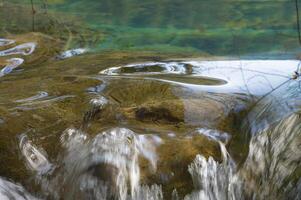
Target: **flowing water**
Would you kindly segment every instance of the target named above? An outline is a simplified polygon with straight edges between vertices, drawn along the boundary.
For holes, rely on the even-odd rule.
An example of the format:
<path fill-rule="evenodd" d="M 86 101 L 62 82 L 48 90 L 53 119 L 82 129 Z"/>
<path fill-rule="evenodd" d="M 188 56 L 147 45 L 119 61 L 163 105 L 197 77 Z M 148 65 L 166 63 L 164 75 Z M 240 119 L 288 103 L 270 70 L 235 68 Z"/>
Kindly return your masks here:
<path fill-rule="evenodd" d="M 301 199 L 301 93 L 299 49 L 295 18 L 295 1 L 284 1 L 218 0 L 214 1 L 148 0 L 143 1 L 131 0 L 56 0 L 25 2 L 17 0 L 0 0 L 0 199 L 16 200 L 47 199 L 83 199 L 158 200 L 167 199 L 180 200 Z"/>

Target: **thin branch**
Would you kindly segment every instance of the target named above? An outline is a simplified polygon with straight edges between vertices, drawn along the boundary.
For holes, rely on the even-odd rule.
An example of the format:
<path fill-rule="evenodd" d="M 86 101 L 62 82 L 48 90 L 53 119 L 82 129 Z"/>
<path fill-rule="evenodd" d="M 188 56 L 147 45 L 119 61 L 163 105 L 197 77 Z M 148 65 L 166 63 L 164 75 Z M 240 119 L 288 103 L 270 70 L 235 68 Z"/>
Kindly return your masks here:
<path fill-rule="evenodd" d="M 296 14 L 296 20 L 298 35 L 299 43 L 301 46 L 301 40 L 300 25 L 299 10 L 298 0 L 295 0 Z M 300 75 L 300 66 L 301 60 L 300 62 L 295 73 L 297 74 L 295 75 Z"/>
<path fill-rule="evenodd" d="M 298 0 L 295 0 L 296 14 L 296 20 L 298 35 L 299 43 L 301 46 L 301 40 L 300 25 L 299 10 Z"/>
<path fill-rule="evenodd" d="M 33 0 L 30 0 L 31 4 L 32 12 L 32 31 L 35 32 L 35 16 L 36 12 L 34 8 L 34 5 Z"/>

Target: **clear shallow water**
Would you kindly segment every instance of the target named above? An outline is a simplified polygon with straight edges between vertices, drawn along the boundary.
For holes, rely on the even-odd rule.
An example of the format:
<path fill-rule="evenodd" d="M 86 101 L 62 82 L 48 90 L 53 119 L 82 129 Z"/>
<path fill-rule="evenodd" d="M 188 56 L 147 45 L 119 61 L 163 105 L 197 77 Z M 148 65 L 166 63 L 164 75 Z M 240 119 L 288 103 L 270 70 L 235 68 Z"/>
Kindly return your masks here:
<path fill-rule="evenodd" d="M 211 40 L 216 41 L 220 34 L 219 29 L 228 30 L 226 21 L 238 22 L 224 14 L 235 8 L 255 31 L 253 12 L 265 20 L 264 10 L 268 5 L 281 10 L 287 16 L 291 16 L 291 2 L 278 2 L 252 3 L 219 1 L 225 6 L 218 14 L 219 18 L 209 18 L 218 6 L 192 1 L 189 5 L 208 9 L 207 13 L 198 14 L 193 7 L 185 8 L 182 2 L 162 2 L 163 14 L 158 16 L 162 23 L 145 23 L 154 18 L 149 16 L 138 17 L 142 21 L 128 20 L 126 13 L 134 18 L 135 14 L 129 11 L 137 11 L 137 16 L 153 11 L 156 4 L 146 1 L 137 5 L 136 1 L 124 3 L 130 6 L 120 7 L 119 2 L 49 1 L 47 13 L 43 4 L 35 3 L 36 14 L 32 25 L 31 7 L 26 4 L 13 4 L 1 1 L 0 14 L 6 17 L 2 31 L 3 37 L 0 41 L 0 64 L 1 68 L 0 89 L 0 198 L 5 199 L 118 199 L 126 200 L 159 199 L 300 199 L 300 78 L 295 73 L 300 63 L 297 59 L 283 60 L 274 53 L 268 60 L 232 58 L 231 48 L 222 52 L 210 42 L 203 48 L 215 55 L 227 54 L 227 57 L 216 57 L 188 49 L 195 48 L 186 41 L 185 35 L 181 37 L 187 46 L 178 48 L 156 48 L 171 43 L 161 39 L 161 33 L 171 29 L 178 34 L 183 30 L 197 29 L 193 16 L 207 20 L 201 23 L 215 33 Z M 261 56 L 271 55 L 269 51 L 282 52 L 282 47 L 267 43 L 263 54 L 260 48 L 261 43 L 254 43 L 257 51 L 247 48 L 241 54 L 257 53 Z M 272 28 L 257 19 L 256 26 L 282 30 L 291 27 L 293 20 L 281 21 L 279 12 Z M 133 34 L 135 49 L 122 44 L 122 40 L 116 41 L 116 37 Z M 157 37 L 151 41 L 151 48 L 138 41 L 141 33 L 145 39 L 155 29 Z M 173 16 L 178 20 L 163 17 L 169 9 L 177 13 L 191 9 L 190 14 Z M 295 47 L 288 45 L 288 58 L 294 54 Z M 241 31 L 247 31 L 247 27 L 237 24 L 232 25 Z M 81 7 L 81 16 L 74 17 Z M 17 19 L 17 27 L 10 25 Z M 278 38 L 280 44 L 287 41 Z M 129 10 L 122 12 L 125 7 Z M 30 33 L 33 29 L 38 32 Z"/>
<path fill-rule="evenodd" d="M 273 57 L 293 58 L 298 53 L 299 48 L 297 31 L 295 2 L 283 0 L 255 2 L 250 0 L 237 0 L 233 1 L 223 0 L 216 0 L 212 2 L 191 0 L 187 1 L 180 0 L 174 1 L 170 0 L 158 1 L 148 0 L 144 1 L 134 0 L 115 0 L 111 1 L 103 0 L 77 0 L 33 1 L 36 15 L 32 19 L 30 1 L 26 2 L 17 0 L 9 1 L 4 0 L 1 7 L 3 11 L 1 16 L 3 28 L 9 31 L 30 31 L 34 28 L 40 31 L 50 33 L 63 32 L 67 34 L 74 33 L 81 35 L 80 42 L 74 39 L 67 45 L 73 45 L 77 47 L 93 46 L 96 50 L 130 50 L 134 51 L 141 50 L 168 52 L 200 53 L 204 55 L 225 55 L 240 56 L 249 55 L 266 58 Z M 11 16 L 4 13 L 7 8 L 11 11 Z M 77 28 L 84 24 L 89 29 Z M 76 27 L 72 31 L 72 26 Z"/>

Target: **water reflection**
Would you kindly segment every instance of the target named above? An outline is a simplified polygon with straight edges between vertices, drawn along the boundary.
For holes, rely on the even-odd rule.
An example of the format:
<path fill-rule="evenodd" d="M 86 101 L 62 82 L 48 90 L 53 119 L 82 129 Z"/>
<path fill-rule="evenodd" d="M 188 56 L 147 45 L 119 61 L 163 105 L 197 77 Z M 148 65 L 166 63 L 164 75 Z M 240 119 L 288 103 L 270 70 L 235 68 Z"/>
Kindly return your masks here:
<path fill-rule="evenodd" d="M 292 78 L 294 72 L 297 68 L 299 61 L 295 60 L 232 60 L 228 61 L 187 61 L 177 62 L 155 63 L 150 63 L 136 64 L 110 68 L 100 72 L 101 74 L 114 75 L 121 75 L 125 76 L 130 75 L 136 75 L 145 76 L 155 74 L 179 74 L 190 75 L 191 78 L 200 78 L 212 80 L 216 80 L 217 84 L 210 86 L 202 87 L 203 90 L 215 92 L 245 93 L 249 95 L 258 96 L 264 95 L 273 90 L 286 81 Z M 176 79 L 172 81 L 174 77 L 170 76 L 168 80 L 163 76 L 161 80 L 174 82 L 177 83 Z M 184 85 L 189 85 L 190 81 L 179 81 Z M 222 82 L 227 84 L 218 84 L 219 79 Z M 185 80 L 185 76 L 181 76 L 183 80 Z"/>

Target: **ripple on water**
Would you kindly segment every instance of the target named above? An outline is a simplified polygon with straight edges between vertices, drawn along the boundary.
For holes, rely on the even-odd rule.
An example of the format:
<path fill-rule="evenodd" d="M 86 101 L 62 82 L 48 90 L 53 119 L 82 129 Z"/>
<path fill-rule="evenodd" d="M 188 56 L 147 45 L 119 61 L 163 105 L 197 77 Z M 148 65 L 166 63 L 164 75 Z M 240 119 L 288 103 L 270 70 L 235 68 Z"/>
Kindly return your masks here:
<path fill-rule="evenodd" d="M 10 110 L 32 110 L 49 106 L 53 104 L 54 103 L 62 101 L 66 99 L 76 97 L 73 95 L 64 95 L 62 96 L 52 96 L 46 99 L 44 99 L 48 96 L 44 97 L 42 97 L 38 99 L 32 99 L 32 97 L 30 97 L 25 101 L 23 101 L 27 99 L 24 99 L 20 102 L 17 103 L 21 103 L 23 104 L 19 105 L 12 109 Z M 27 100 L 30 99 L 32 100 Z"/>
<path fill-rule="evenodd" d="M 36 43 L 30 42 L 29 43 L 25 43 L 12 48 L 1 51 L 0 52 L 0 56 L 5 56 L 14 55 L 18 54 L 26 56 L 32 54 L 34 51 L 36 47 Z"/>
<path fill-rule="evenodd" d="M 5 46 L 7 46 L 15 43 L 15 41 L 13 40 L 8 39 L 0 38 L 0 47 Z"/>
<path fill-rule="evenodd" d="M 49 95 L 48 93 L 44 91 L 40 91 L 39 93 L 38 91 L 38 94 L 31 97 L 30 97 L 23 99 L 17 100 L 14 102 L 20 103 L 24 102 L 28 102 L 42 99 L 48 97 Z"/>
<path fill-rule="evenodd" d="M 8 59 L 7 62 L 8 64 L 3 68 L 2 69 L 0 72 L 0 77 L 2 77 L 10 73 L 16 68 L 21 65 L 24 61 L 24 59 L 20 58 L 10 58 L 12 59 Z"/>

